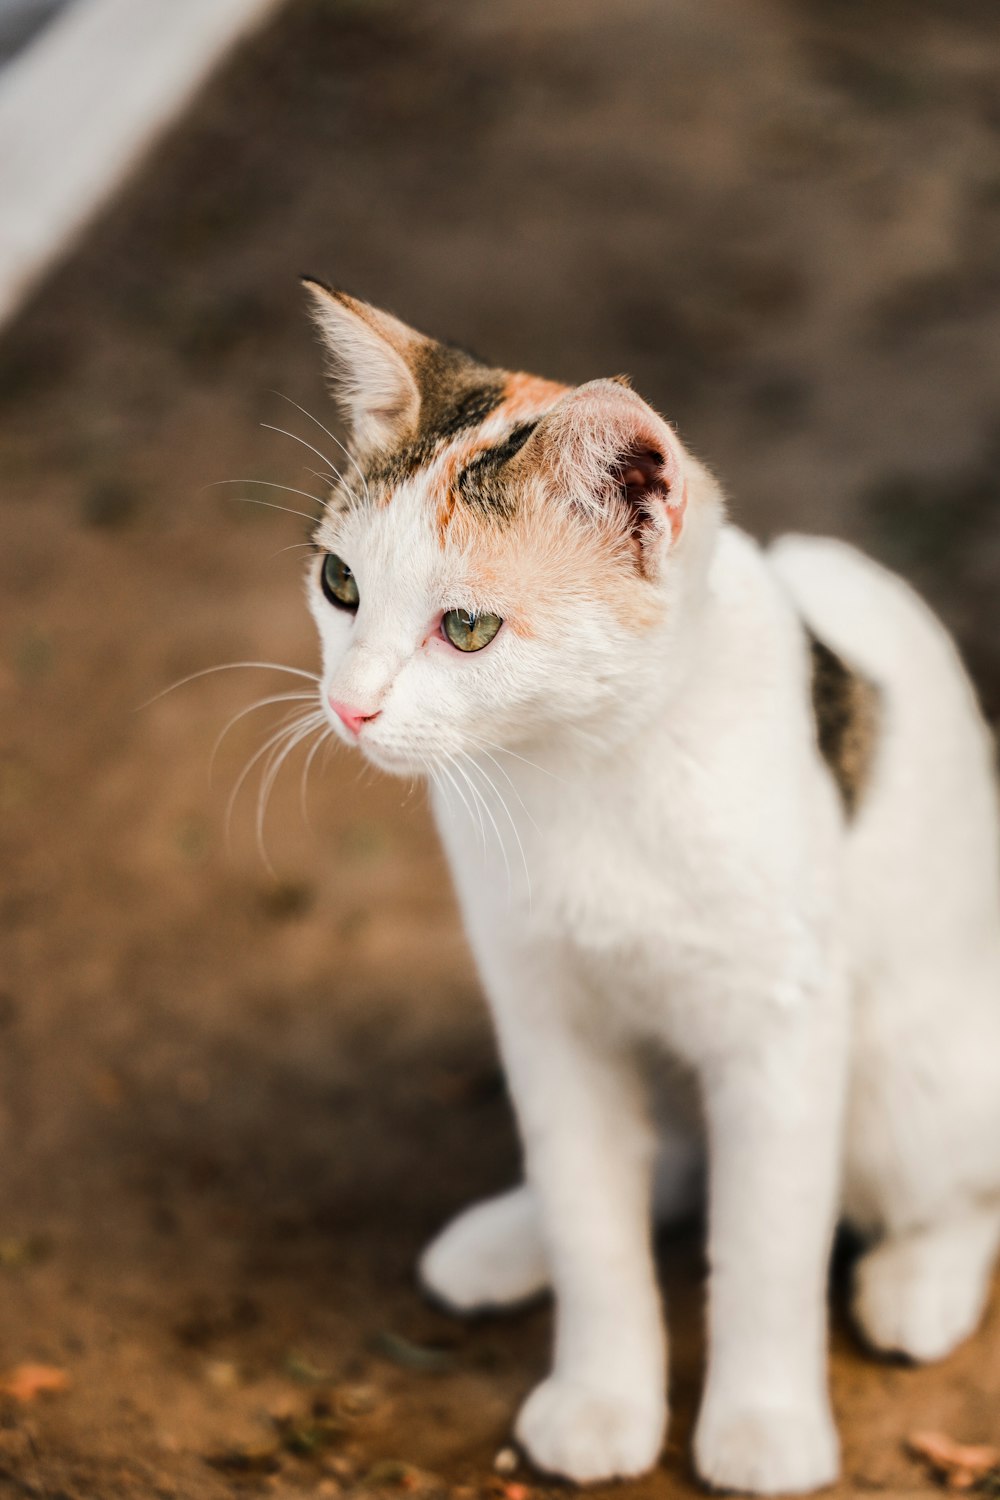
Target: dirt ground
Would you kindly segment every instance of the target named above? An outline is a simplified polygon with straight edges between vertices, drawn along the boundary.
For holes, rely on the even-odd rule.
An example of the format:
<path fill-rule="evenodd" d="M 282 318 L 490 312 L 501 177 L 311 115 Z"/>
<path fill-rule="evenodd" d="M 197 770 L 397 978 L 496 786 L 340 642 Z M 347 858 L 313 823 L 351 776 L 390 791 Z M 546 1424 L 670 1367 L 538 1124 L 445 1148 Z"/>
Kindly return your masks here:
<path fill-rule="evenodd" d="M 310 491 L 309 453 L 260 423 L 317 433 L 275 390 L 328 415 L 295 275 L 315 271 L 502 362 L 573 380 L 626 371 L 727 480 L 737 517 L 753 531 L 830 530 L 857 540 L 919 581 L 959 634 L 992 714 L 1000 698 L 1000 12 L 994 4 L 921 0 L 545 0 L 297 0 L 235 60 L 0 344 L 0 1130 L 0 1369 L 36 1361 L 68 1372 L 71 1388 L 26 1406 L 0 1396 L 0 1496 L 85 1500 L 405 1492 L 523 1500 L 533 1476 L 491 1477 L 515 1404 L 544 1370 L 551 1311 L 460 1326 L 422 1304 L 411 1279 L 417 1249 L 454 1208 L 515 1178 L 517 1149 L 480 999 L 422 797 L 335 754 L 315 761 L 302 818 L 298 761 L 279 778 L 266 820 L 271 875 L 255 844 L 256 772 L 225 811 L 241 769 L 288 705 L 265 706 L 235 723 L 209 773 L 214 741 L 233 713 L 295 681 L 259 670 L 222 671 L 141 706 L 174 680 L 222 662 L 269 661 L 311 668 L 317 657 L 299 583 L 303 521 L 237 499 L 306 500 L 218 481 L 263 478 Z M 934 1483 L 903 1449 L 907 1432 L 932 1426 L 973 1441 L 1000 1440 L 1000 1303 L 975 1341 L 938 1369 L 877 1363 L 855 1343 L 834 1284 L 834 1382 L 847 1494 L 919 1495 Z M 695 1494 L 686 1451 L 703 1368 L 701 1239 L 696 1229 L 662 1246 L 673 1341 L 673 1427 L 662 1469 L 634 1489 L 640 1500 Z"/>

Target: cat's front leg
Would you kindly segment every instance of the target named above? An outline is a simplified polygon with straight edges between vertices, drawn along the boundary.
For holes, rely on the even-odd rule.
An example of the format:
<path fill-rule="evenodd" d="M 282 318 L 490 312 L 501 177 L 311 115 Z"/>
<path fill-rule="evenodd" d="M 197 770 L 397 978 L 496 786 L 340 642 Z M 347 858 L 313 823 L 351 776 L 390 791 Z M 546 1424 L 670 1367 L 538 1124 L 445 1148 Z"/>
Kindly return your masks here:
<path fill-rule="evenodd" d="M 665 1343 L 652 1251 L 650 1202 L 653 1138 L 638 1070 L 608 1039 L 581 1016 L 563 978 L 552 974 L 541 989 L 527 972 L 510 981 L 495 1008 L 500 1039 L 525 1148 L 528 1179 L 536 1201 L 556 1299 L 555 1357 L 551 1375 L 529 1396 L 517 1419 L 516 1435 L 537 1467 L 581 1483 L 639 1475 L 656 1464 L 666 1426 Z"/>
<path fill-rule="evenodd" d="M 763 1494 L 801 1493 L 834 1481 L 838 1468 L 838 1445 L 829 1402 L 826 1367 L 828 1258 L 837 1205 L 845 1063 L 844 1024 L 838 1005 L 804 994 L 792 1013 L 763 1018 L 760 1035 L 712 1061 L 703 1080 L 710 1149 L 709 1284 L 709 1354 L 706 1387 L 695 1437 L 695 1459 L 700 1476 L 717 1488 Z"/>

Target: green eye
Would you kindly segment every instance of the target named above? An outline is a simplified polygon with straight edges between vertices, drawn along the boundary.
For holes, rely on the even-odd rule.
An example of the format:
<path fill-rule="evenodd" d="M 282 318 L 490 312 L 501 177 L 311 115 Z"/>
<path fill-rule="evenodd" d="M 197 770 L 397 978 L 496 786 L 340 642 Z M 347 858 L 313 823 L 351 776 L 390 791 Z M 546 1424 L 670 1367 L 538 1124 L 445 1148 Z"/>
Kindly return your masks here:
<path fill-rule="evenodd" d="M 329 553 L 324 558 L 321 573 L 321 584 L 323 592 L 328 601 L 338 607 L 352 612 L 357 610 L 359 602 L 359 594 L 356 581 L 350 569 L 342 559 L 335 554 Z"/>
<path fill-rule="evenodd" d="M 497 615 L 487 612 L 482 613 L 461 609 L 453 609 L 444 614 L 442 621 L 442 631 L 453 646 L 462 651 L 469 652 L 478 651 L 490 643 L 497 634 L 503 622 Z"/>

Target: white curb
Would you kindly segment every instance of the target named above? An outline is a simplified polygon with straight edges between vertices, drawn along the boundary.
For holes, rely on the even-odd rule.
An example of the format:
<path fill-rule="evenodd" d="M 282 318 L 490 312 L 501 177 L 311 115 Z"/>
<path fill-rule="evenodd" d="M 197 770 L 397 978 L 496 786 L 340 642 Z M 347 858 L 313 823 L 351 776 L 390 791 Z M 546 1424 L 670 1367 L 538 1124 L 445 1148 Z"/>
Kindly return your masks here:
<path fill-rule="evenodd" d="M 14 312 L 43 273 L 71 243 L 162 132 L 176 118 L 231 47 L 279 6 L 283 0 L 76 0 L 0 73 L 0 325 Z"/>

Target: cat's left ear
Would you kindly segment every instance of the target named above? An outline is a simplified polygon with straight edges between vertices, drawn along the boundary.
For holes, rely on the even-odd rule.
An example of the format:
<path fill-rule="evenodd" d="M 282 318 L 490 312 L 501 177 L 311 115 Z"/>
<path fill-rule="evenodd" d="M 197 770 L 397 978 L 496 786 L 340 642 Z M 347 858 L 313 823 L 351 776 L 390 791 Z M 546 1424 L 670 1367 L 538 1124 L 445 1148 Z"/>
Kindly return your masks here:
<path fill-rule="evenodd" d="M 597 380 L 571 390 L 542 421 L 535 436 L 549 484 L 586 514 L 624 529 L 632 541 L 641 570 L 653 577 L 663 551 L 682 535 L 687 501 L 683 447 L 670 426 L 622 380 Z"/>
<path fill-rule="evenodd" d="M 314 318 L 326 350 L 333 393 L 349 425 L 353 446 L 362 453 L 395 446 L 415 433 L 419 417 L 420 393 L 414 370 L 431 341 L 389 313 L 309 278 L 303 278 Z"/>

